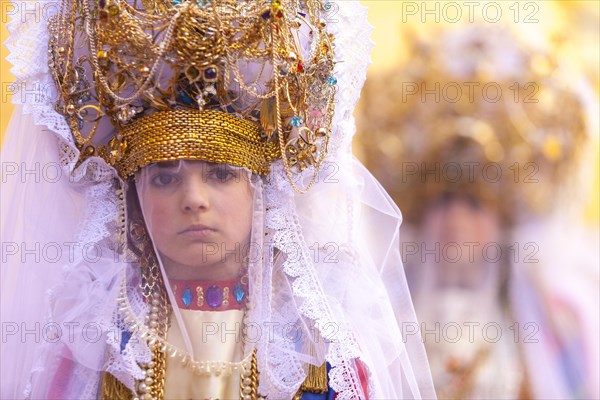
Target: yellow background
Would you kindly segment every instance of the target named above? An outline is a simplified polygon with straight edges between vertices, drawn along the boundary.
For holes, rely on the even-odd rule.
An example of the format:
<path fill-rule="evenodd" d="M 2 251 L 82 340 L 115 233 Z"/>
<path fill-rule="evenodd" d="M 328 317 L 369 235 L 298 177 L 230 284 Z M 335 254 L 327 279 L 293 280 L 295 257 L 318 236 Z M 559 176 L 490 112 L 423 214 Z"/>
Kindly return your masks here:
<path fill-rule="evenodd" d="M 562 0 L 564 1 L 541 1 L 539 21 L 532 29 L 542 29 L 554 35 L 566 34 L 574 36 L 573 57 L 568 57 L 580 63 L 599 93 L 599 53 L 598 30 L 600 2 L 596 0 L 584 1 Z M 417 15 L 410 16 L 403 12 L 403 1 L 379 1 L 372 0 L 361 2 L 369 7 L 369 19 L 374 28 L 372 39 L 376 43 L 372 55 L 372 63 L 368 74 L 375 74 L 379 71 L 389 68 L 407 55 L 402 45 L 402 38 L 406 28 L 426 29 L 435 23 L 432 16 L 428 16 L 424 24 Z M 596 151 L 595 161 L 586 167 L 595 170 L 593 182 L 589 182 L 591 193 L 588 206 L 584 212 L 586 220 L 595 225 L 599 223 L 600 215 L 600 157 Z M 10 65 L 5 59 L 8 50 L 2 44 L 0 54 L 0 83 L 11 82 L 13 78 L 9 71 Z M 3 137 L 13 106 L 8 102 L 0 102 L 0 131 Z M 0 39 L 3 44 L 8 36 L 5 24 L 8 16 L 2 15 L 0 25 Z M 10 8 L 6 7 L 7 0 L 0 0 L 0 12 L 5 13 Z M 510 1 L 498 2 L 508 8 L 516 2 Z M 598 148 L 598 132 L 592 132 L 595 139 L 593 145 Z M 412 2 L 419 7 L 423 2 Z M 403 17 L 407 23 L 402 23 Z M 443 6 L 445 2 L 438 2 Z"/>
<path fill-rule="evenodd" d="M 0 46 L 0 84 L 6 82 L 10 82 L 15 78 L 9 73 L 10 65 L 5 59 L 8 53 L 8 52 L 4 45 L 8 35 L 5 24 L 8 17 L 6 15 L 2 15 L 0 19 L 0 41 L 2 42 L 2 46 Z M 4 137 L 4 133 L 13 108 L 11 104 L 7 102 L 3 102 L 0 100 L 0 130 L 2 137 Z M 6 0 L 0 0 L 0 12 L 5 13 L 5 7 Z M 1 85 L 0 87 L 5 87 L 5 85 Z"/>

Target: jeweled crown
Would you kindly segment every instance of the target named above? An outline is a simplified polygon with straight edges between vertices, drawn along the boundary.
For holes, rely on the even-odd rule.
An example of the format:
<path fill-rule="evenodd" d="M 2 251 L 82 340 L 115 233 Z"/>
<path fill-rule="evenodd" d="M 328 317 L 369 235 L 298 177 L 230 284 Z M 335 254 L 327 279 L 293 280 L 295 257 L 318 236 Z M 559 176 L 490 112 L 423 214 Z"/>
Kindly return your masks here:
<path fill-rule="evenodd" d="M 63 0 L 60 13 L 50 21 L 49 64 L 60 95 L 55 107 L 69 122 L 75 143 L 81 152 L 80 162 L 91 156 L 101 156 L 125 178 L 148 163 L 184 158 L 230 163 L 246 167 L 256 173 L 265 174 L 274 160 L 281 158 L 289 179 L 295 187 L 292 174 L 311 167 L 316 172 L 326 154 L 332 122 L 337 81 L 333 74 L 334 66 L 333 37 L 327 31 L 326 15 L 332 4 L 319 1 L 278 0 Z M 100 138 L 107 129 L 112 132 L 109 138 Z"/>
<path fill-rule="evenodd" d="M 578 163 L 587 134 L 584 104 L 576 89 L 577 76 L 567 73 L 550 47 L 534 47 L 520 40 L 516 33 L 505 27 L 474 24 L 470 26 L 433 29 L 424 34 L 405 37 L 410 51 L 408 59 L 393 70 L 368 79 L 363 92 L 363 107 L 358 111 L 359 136 L 366 162 L 390 192 L 408 218 L 418 220 L 425 206 L 446 191 L 470 194 L 497 208 L 507 221 L 514 220 L 519 213 L 546 212 L 551 205 L 558 187 L 568 181 Z"/>

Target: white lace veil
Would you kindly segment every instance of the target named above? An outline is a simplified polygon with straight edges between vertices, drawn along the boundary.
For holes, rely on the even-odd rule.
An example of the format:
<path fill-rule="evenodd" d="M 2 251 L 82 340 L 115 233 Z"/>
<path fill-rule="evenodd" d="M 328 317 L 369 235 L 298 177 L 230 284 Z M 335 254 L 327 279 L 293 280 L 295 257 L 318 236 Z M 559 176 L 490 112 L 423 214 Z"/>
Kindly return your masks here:
<path fill-rule="evenodd" d="M 253 191 L 253 217 L 251 241 L 258 243 L 262 256 L 250 257 L 249 280 L 253 305 L 246 320 L 264 327 L 265 323 L 296 326 L 303 340 L 289 340 L 289 331 L 273 329 L 275 336 L 263 335 L 251 345 L 258 349 L 258 366 L 261 373 L 259 392 L 274 398 L 291 398 L 306 376 L 308 363 L 330 362 L 329 383 L 341 399 L 365 398 L 355 366 L 359 361 L 367 368 L 369 398 L 435 398 L 435 394 L 401 262 L 399 241 L 400 211 L 370 173 L 351 154 L 351 141 L 356 129 L 352 113 L 364 80 L 372 44 L 368 38 L 371 28 L 366 21 L 366 10 L 356 2 L 336 2 L 335 22 L 327 28 L 336 36 L 336 74 L 339 84 L 329 155 L 312 189 L 304 196 L 293 191 L 281 164 L 275 162 L 266 178 L 250 178 Z M 35 397 L 96 398 L 102 371 L 108 371 L 130 388 L 143 376 L 138 363 L 150 361 L 150 353 L 140 331 L 123 340 L 133 322 L 116 303 L 126 295 L 135 316 L 141 319 L 149 312 L 139 290 L 138 264 L 114 244 L 118 229 L 123 185 L 115 171 L 98 158 L 92 158 L 77 166 L 78 155 L 64 119 L 53 110 L 54 90 L 47 64 L 47 27 L 34 15 L 27 15 L 25 21 L 13 20 L 8 26 L 11 35 L 8 43 L 14 76 L 27 87 L 41 84 L 40 96 L 25 96 L 22 107 L 17 107 L 3 143 L 2 162 L 20 164 L 29 160 L 60 166 L 60 180 L 38 182 L 18 176 L 2 184 L 2 239 L 3 243 L 59 243 L 61 258 L 37 260 L 25 257 L 24 246 L 3 253 L 2 268 L 2 327 L 7 339 L 2 352 L 2 398 Z M 22 333 L 37 322 L 49 332 L 36 336 Z M 64 375 L 73 376 L 57 393 L 53 387 L 57 379 Z M 18 92 L 13 101 L 22 100 Z M 39 0 L 42 7 L 51 3 Z"/>

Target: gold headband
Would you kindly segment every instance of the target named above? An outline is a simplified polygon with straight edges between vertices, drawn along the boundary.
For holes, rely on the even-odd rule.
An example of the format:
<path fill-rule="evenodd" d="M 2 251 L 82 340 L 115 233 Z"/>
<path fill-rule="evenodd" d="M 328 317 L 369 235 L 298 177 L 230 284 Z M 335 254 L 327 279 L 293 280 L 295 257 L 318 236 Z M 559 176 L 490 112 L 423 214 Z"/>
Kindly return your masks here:
<path fill-rule="evenodd" d="M 268 174 L 271 161 L 279 156 L 279 148 L 275 143 L 265 142 L 261 136 L 259 126 L 251 122 L 223 112 L 211 110 L 201 111 L 189 109 L 158 112 L 139 119 L 128 125 L 121 132 L 125 145 L 122 149 L 122 156 L 115 166 L 123 178 L 129 177 L 139 169 L 151 163 L 183 159 L 202 160 L 211 162 L 224 163 L 245 167 L 257 174 Z"/>

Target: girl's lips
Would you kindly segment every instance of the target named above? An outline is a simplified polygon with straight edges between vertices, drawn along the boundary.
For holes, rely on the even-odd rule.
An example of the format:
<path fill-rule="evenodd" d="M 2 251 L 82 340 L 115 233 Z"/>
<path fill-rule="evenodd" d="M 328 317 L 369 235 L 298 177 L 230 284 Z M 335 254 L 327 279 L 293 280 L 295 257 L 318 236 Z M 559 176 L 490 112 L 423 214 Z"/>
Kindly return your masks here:
<path fill-rule="evenodd" d="M 215 229 L 202 225 L 193 225 L 178 233 L 181 235 L 192 238 L 204 238 L 215 232 Z"/>

